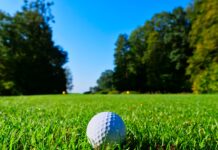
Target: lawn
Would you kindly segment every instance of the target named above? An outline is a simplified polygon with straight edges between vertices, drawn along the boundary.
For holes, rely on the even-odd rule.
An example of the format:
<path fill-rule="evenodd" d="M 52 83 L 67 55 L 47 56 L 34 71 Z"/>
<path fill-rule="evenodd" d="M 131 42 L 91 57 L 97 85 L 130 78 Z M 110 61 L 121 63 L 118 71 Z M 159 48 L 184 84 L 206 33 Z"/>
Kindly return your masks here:
<path fill-rule="evenodd" d="M 96 113 L 104 111 L 111 111 L 120 115 L 124 121 L 127 129 L 127 135 L 126 139 L 120 148 L 125 149 L 209 149 L 218 149 L 218 95 L 193 95 L 189 94 L 169 95 L 117 95 L 73 95 L 57 95 L 35 96 L 0 97 L 0 149 L 92 149 L 86 137 L 86 128 L 89 121 Z"/>

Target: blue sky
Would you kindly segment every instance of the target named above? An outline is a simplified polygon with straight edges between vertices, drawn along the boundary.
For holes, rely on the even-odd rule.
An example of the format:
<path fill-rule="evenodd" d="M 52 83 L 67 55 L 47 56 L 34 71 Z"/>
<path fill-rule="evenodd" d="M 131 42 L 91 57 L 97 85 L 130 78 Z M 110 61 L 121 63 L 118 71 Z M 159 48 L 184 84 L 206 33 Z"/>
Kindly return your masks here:
<path fill-rule="evenodd" d="M 171 11 L 178 6 L 186 7 L 192 0 L 56 0 L 55 4 L 52 8 L 52 12 L 55 17 L 55 22 L 52 26 L 53 32 L 53 39 L 57 45 L 63 46 L 61 47 L 68 52 L 69 62 L 65 65 L 69 67 L 73 75 L 73 81 L 74 87 L 73 92 L 83 92 L 89 90 L 89 87 L 96 85 L 96 81 L 99 77 L 101 73 L 107 69 L 114 69 L 114 59 L 113 57 L 116 39 L 120 33 L 129 33 L 139 26 L 143 25 L 145 21 L 150 19 L 155 14 L 164 11 Z M 23 0 L 0 0 L 0 9 L 11 14 L 13 14 L 22 7 Z"/>

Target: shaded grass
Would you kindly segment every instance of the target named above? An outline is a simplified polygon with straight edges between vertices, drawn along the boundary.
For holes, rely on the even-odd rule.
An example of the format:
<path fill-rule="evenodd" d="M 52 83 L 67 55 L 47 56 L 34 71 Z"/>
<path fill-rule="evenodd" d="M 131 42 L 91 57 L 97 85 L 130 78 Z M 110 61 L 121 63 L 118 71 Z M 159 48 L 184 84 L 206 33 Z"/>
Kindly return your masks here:
<path fill-rule="evenodd" d="M 0 98 L 0 148 L 3 149 L 92 149 L 86 138 L 86 128 L 88 123 L 92 116 L 99 112 L 106 111 L 110 111 L 115 112 L 123 118 L 127 128 L 127 135 L 126 139 L 121 147 L 123 149 L 218 149 L 218 95 L 48 95 L 46 96 L 33 96 L 3 97 Z"/>

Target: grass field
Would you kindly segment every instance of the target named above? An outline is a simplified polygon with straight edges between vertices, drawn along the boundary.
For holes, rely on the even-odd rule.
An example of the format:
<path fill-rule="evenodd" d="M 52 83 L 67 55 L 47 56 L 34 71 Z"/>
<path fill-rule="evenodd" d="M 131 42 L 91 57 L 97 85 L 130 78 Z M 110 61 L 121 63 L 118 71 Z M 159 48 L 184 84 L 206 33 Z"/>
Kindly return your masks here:
<path fill-rule="evenodd" d="M 0 97 L 0 149 L 88 149 L 92 149 L 86 138 L 86 128 L 88 123 L 92 116 L 99 112 L 106 111 L 110 111 L 115 112 L 121 116 L 126 124 L 127 132 L 127 136 L 125 141 L 121 147 L 123 149 L 207 149 L 218 149 L 218 95 L 52 95 L 50 96 L 30 96 L 8 97 Z"/>

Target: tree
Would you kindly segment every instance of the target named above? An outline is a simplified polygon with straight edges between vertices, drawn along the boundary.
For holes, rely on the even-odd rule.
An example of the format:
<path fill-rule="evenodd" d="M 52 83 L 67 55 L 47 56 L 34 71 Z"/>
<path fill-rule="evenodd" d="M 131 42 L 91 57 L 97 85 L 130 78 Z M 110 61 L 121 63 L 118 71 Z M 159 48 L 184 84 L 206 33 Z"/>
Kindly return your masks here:
<path fill-rule="evenodd" d="M 139 27 L 133 31 L 130 35 L 129 40 L 130 49 L 128 53 L 128 61 L 127 68 L 129 72 L 129 90 L 143 92 L 147 89 L 146 80 L 147 80 L 145 76 L 146 76 L 146 65 L 144 62 L 144 54 L 146 50 L 147 46 L 147 44 L 145 41 L 147 40 L 149 29 L 147 26 L 142 26 L 144 27 Z"/>
<path fill-rule="evenodd" d="M 193 5 L 194 6 L 189 7 L 189 14 L 191 19 L 192 25 L 190 36 L 191 45 L 194 49 L 193 56 L 189 58 L 189 65 L 187 69 L 187 74 L 191 76 L 192 89 L 195 93 L 199 93 L 218 92 L 218 75 L 217 77 L 218 68 L 217 66 L 218 62 L 218 11 L 217 13 L 218 7 L 218 0 L 196 0 Z"/>
<path fill-rule="evenodd" d="M 163 55 L 164 53 L 161 52 L 161 46 L 162 46 L 160 41 L 158 32 L 154 31 L 153 30 L 150 34 L 149 32 L 149 36 L 146 42 L 147 43 L 147 47 L 146 51 L 144 55 L 144 62 L 146 65 L 146 76 L 143 78 L 146 78 L 146 83 L 147 87 L 146 91 L 149 92 L 153 92 L 162 91 L 162 81 L 160 78 L 162 74 L 162 69 L 165 65 L 163 61 L 161 60 L 164 58 Z"/>
<path fill-rule="evenodd" d="M 192 50 L 189 46 L 189 42 L 188 35 L 190 31 L 191 25 L 186 13 L 181 7 L 179 7 L 174 9 L 172 13 L 167 13 L 165 12 L 157 15 L 157 18 L 153 17 L 154 24 L 154 28 L 159 35 L 159 52 L 161 49 L 162 53 L 158 57 L 163 59 L 158 63 L 160 69 L 159 73 L 160 79 L 159 78 L 160 87 L 164 90 L 168 92 L 189 92 L 190 90 L 189 77 L 185 73 L 186 68 L 188 64 L 187 63 L 187 59 L 192 55 Z"/>
<path fill-rule="evenodd" d="M 164 41 L 168 48 L 171 50 L 169 54 L 170 62 L 170 63 L 172 67 L 171 72 L 172 70 L 172 77 L 171 82 L 172 81 L 171 91 L 184 92 L 191 92 L 191 84 L 189 80 L 190 78 L 191 77 L 186 75 L 186 69 L 188 65 L 188 59 L 192 54 L 193 49 L 190 46 L 189 38 L 189 34 L 191 30 L 191 23 L 186 11 L 184 11 L 181 7 L 177 7 L 179 8 L 174 9 L 172 13 L 171 25 L 166 33 L 164 37 Z"/>
<path fill-rule="evenodd" d="M 62 67 L 67 61 L 67 53 L 59 46 L 55 45 L 52 39 L 52 30 L 49 23 L 53 21 L 53 17 L 50 13 L 50 7 L 52 3 L 47 3 L 43 0 L 37 0 L 30 2 L 26 1 L 22 11 L 16 13 L 13 17 L 9 17 L 5 19 L 8 23 L 2 27 L 2 34 L 0 34 L 2 40 L 1 44 L 2 43 L 6 49 L 6 68 L 11 68 L 6 70 L 7 75 L 10 81 L 12 81 L 14 90 L 10 90 L 10 94 L 38 94 L 59 93 L 63 91 L 66 91 L 67 79 L 65 68 Z"/>
<path fill-rule="evenodd" d="M 116 44 L 115 55 L 115 68 L 114 72 L 115 80 L 115 85 L 116 89 L 120 91 L 131 90 L 142 92 L 185 92 L 190 91 L 190 85 L 188 81 L 189 77 L 185 73 L 187 65 L 187 61 L 188 57 L 192 54 L 192 50 L 189 46 L 188 35 L 190 31 L 190 27 L 191 25 L 186 13 L 181 7 L 174 9 L 172 13 L 164 12 L 154 15 L 151 20 L 146 22 L 144 26 L 139 27 L 132 32 L 129 37 L 121 35 L 119 36 Z"/>
<path fill-rule="evenodd" d="M 84 92 L 84 94 L 91 94 L 96 93 L 107 94 L 115 89 L 114 82 L 114 71 L 110 70 L 105 70 L 105 71 L 100 74 L 102 75 L 98 78 L 97 82 L 97 86 L 91 87 L 90 87 L 89 91 Z"/>
<path fill-rule="evenodd" d="M 67 91 L 70 92 L 73 88 L 73 78 L 71 72 L 69 68 L 66 68 L 65 70 L 65 74 L 67 82 L 66 87 L 67 87 Z"/>
<path fill-rule="evenodd" d="M 12 20 L 11 16 L 5 13 L 0 11 L 0 95 L 8 95 L 11 93 L 16 93 L 15 84 L 13 80 L 12 81 L 12 77 L 11 73 L 14 71 L 11 68 L 11 56 L 8 52 L 8 48 L 5 45 L 6 42 L 9 42 L 9 39 L 7 38 L 5 38 L 7 33 L 7 31 L 5 30 L 8 25 L 11 24 Z"/>
<path fill-rule="evenodd" d="M 114 85 L 113 78 L 114 72 L 111 70 L 107 70 L 103 72 L 100 77 L 97 81 L 97 86 L 99 90 L 107 90 L 109 91 L 114 89 Z"/>
<path fill-rule="evenodd" d="M 128 40 L 128 36 L 124 34 L 120 34 L 116 43 L 115 53 L 114 55 L 115 59 L 114 64 L 115 62 L 114 77 L 114 84 L 116 89 L 120 91 L 130 90 L 129 89 L 129 75 L 127 67 L 128 61 L 128 55 L 129 47 Z"/>

